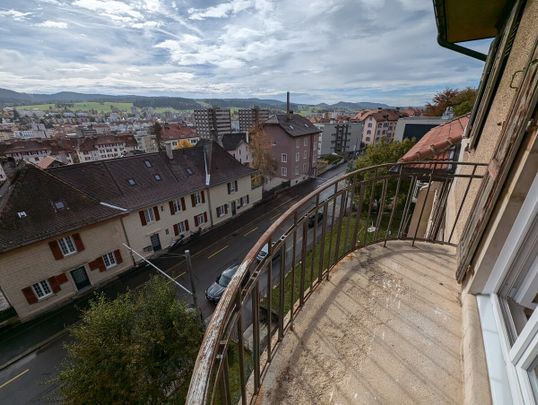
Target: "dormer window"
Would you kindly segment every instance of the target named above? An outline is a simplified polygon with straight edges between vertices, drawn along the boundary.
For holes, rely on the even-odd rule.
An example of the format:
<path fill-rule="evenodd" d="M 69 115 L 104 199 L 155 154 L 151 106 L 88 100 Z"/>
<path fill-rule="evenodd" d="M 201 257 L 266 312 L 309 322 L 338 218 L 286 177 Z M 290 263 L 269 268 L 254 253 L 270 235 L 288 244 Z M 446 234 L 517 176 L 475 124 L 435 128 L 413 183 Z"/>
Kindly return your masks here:
<path fill-rule="evenodd" d="M 144 163 L 146 167 L 150 168 L 152 167 L 152 163 L 148 160 L 144 160 Z"/>
<path fill-rule="evenodd" d="M 19 218 L 23 218 L 27 217 L 27 215 L 25 211 L 21 211 L 17 212 L 17 214 Z"/>
<path fill-rule="evenodd" d="M 133 179 L 131 178 L 127 180 L 129 185 L 131 186 L 135 186 L 136 185 L 136 181 Z"/>
<path fill-rule="evenodd" d="M 159 174 L 155 174 L 154 177 L 156 181 L 160 181 L 161 180 L 161 176 Z"/>
<path fill-rule="evenodd" d="M 193 175 L 193 171 L 189 168 L 186 168 L 186 171 L 188 175 Z"/>
<path fill-rule="evenodd" d="M 61 210 L 65 208 L 65 205 L 64 201 L 60 200 L 58 201 L 56 201 L 53 203 L 56 210 Z"/>

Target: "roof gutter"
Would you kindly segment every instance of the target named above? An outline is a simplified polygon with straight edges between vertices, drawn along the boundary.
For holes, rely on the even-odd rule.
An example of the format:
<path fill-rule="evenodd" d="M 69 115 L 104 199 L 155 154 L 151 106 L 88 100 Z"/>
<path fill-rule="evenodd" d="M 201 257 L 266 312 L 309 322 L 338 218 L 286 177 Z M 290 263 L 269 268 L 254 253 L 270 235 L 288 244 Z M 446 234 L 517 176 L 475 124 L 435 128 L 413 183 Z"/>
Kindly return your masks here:
<path fill-rule="evenodd" d="M 487 55 L 477 51 L 462 46 L 448 41 L 443 38 L 440 33 L 437 38 L 438 44 L 443 47 L 451 50 L 480 60 L 485 62 L 487 59 Z"/>

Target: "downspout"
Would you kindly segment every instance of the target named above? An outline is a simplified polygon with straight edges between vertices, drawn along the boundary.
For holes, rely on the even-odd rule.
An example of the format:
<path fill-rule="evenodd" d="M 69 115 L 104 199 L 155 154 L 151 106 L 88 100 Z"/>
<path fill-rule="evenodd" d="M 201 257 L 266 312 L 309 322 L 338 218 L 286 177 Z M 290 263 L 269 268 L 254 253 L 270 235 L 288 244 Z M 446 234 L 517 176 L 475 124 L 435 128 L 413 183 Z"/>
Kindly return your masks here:
<path fill-rule="evenodd" d="M 123 216 L 121 216 L 120 219 L 121 226 L 124 233 L 125 239 L 128 245 L 131 246 L 131 244 L 129 240 L 123 220 Z M 129 248 L 129 254 L 130 254 L 133 265 L 134 267 L 136 264 L 136 260 L 135 262 L 134 256 L 131 250 Z"/>
<path fill-rule="evenodd" d="M 210 188 L 210 171 L 207 156 L 207 144 L 208 143 L 204 144 L 203 153 L 204 157 L 205 179 L 205 185 L 207 188 L 207 193 L 208 199 L 207 197 L 208 205 L 211 228 L 212 227 L 214 226 L 212 211 L 211 203 Z M 212 152 L 212 143 L 211 146 L 210 155 Z"/>
<path fill-rule="evenodd" d="M 438 35 L 437 40 L 438 44 L 443 47 L 451 50 L 474 58 L 485 62 L 487 58 L 487 55 L 477 51 L 462 46 L 454 43 L 449 42 L 440 35 Z"/>

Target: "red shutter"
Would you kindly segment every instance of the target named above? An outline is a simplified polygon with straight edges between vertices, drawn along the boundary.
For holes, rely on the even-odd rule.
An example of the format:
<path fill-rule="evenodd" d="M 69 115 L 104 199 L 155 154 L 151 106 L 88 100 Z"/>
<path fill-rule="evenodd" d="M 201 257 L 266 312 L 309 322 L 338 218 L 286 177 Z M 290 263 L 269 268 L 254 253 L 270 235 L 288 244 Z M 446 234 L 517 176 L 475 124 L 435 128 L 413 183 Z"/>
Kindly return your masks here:
<path fill-rule="evenodd" d="M 33 287 L 27 287 L 21 290 L 26 299 L 29 304 L 33 304 L 38 302 L 38 298 L 36 296 L 32 288 Z"/>
<path fill-rule="evenodd" d="M 114 256 L 117 264 L 121 264 L 123 261 L 122 256 L 120 250 L 115 250 L 114 252 Z"/>
<path fill-rule="evenodd" d="M 82 241 L 79 233 L 76 233 L 72 235 L 77 251 L 80 252 L 84 250 L 85 249 L 84 245 Z"/>
<path fill-rule="evenodd" d="M 56 276 L 56 280 L 59 285 L 66 283 L 68 280 L 67 275 L 65 273 L 59 274 L 61 275 Z"/>
<path fill-rule="evenodd" d="M 208 223 L 207 222 L 207 212 L 204 212 L 204 222 Z"/>
<path fill-rule="evenodd" d="M 180 235 L 179 234 L 179 228 L 178 224 L 174 224 L 173 227 L 175 237 L 176 236 Z"/>
<path fill-rule="evenodd" d="M 145 216 L 144 211 L 139 211 L 140 218 L 142 226 L 145 226 L 147 224 Z"/>
<path fill-rule="evenodd" d="M 231 194 L 231 183 L 227 183 L 228 194 Z"/>
<path fill-rule="evenodd" d="M 192 207 L 195 207 L 196 205 L 195 195 L 193 194 L 191 194 L 191 199 Z"/>
<path fill-rule="evenodd" d="M 189 222 L 190 221 L 186 220 L 183 222 L 185 223 L 185 227 L 186 231 L 189 231 Z"/>
<path fill-rule="evenodd" d="M 95 260 L 98 262 L 98 267 L 100 272 L 102 272 L 106 271 L 106 266 L 102 257 L 99 257 L 99 258 Z"/>
<path fill-rule="evenodd" d="M 50 248 L 55 259 L 55 260 L 59 260 L 63 258 L 63 255 L 59 246 L 58 242 L 55 239 L 54 241 L 50 241 L 49 244 Z"/>
<path fill-rule="evenodd" d="M 185 201 L 184 197 L 181 197 L 181 203 L 182 209 L 184 212 L 186 208 Z"/>
<path fill-rule="evenodd" d="M 58 282 L 57 281 L 55 276 L 48 278 L 47 280 L 49 283 L 51 287 L 53 293 L 58 293 L 61 289 Z"/>
<path fill-rule="evenodd" d="M 171 215 L 174 215 L 175 213 L 175 209 L 173 201 L 170 201 L 169 203 L 170 211 Z"/>
<path fill-rule="evenodd" d="M 95 270 L 99 268 L 99 259 L 96 259 L 91 262 L 88 263 L 90 270 Z"/>
<path fill-rule="evenodd" d="M 203 190 L 202 189 L 201 194 L 202 203 L 205 203 L 205 194 Z"/>
<path fill-rule="evenodd" d="M 198 217 L 196 216 L 194 216 L 194 220 L 195 226 L 196 226 L 200 225 L 198 223 Z"/>
<path fill-rule="evenodd" d="M 153 209 L 155 217 L 155 220 L 158 221 L 160 220 L 159 209 L 158 209 L 159 207 L 158 206 L 154 206 Z"/>
<path fill-rule="evenodd" d="M 235 184 L 235 190 L 237 193 L 238 189 L 238 183 L 236 179 Z"/>

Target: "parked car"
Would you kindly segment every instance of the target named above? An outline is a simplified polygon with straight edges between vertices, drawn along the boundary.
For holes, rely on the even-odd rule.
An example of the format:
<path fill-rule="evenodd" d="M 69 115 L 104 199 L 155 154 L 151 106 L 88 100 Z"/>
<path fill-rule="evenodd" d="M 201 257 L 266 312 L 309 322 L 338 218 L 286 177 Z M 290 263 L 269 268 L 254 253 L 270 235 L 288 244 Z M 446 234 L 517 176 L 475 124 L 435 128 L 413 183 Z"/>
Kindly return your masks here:
<path fill-rule="evenodd" d="M 323 218 L 323 212 L 318 212 L 317 215 L 313 214 L 309 216 L 308 223 L 308 227 L 311 228 L 315 226 L 315 224 L 321 222 L 321 221 Z"/>
<path fill-rule="evenodd" d="M 216 281 L 207 288 L 205 292 L 206 297 L 210 302 L 217 303 L 220 299 L 229 283 L 239 267 L 239 265 L 232 265 L 221 273 L 216 279 Z"/>
<path fill-rule="evenodd" d="M 268 254 L 268 244 L 266 243 L 259 252 L 255 259 L 259 262 L 261 262 Z M 279 257 L 280 255 L 280 250 L 273 256 L 273 260 Z M 283 241 L 285 237 L 287 236 L 283 235 L 279 238 L 279 242 Z M 273 247 L 275 246 L 277 242 L 272 242 L 271 246 Z"/>

